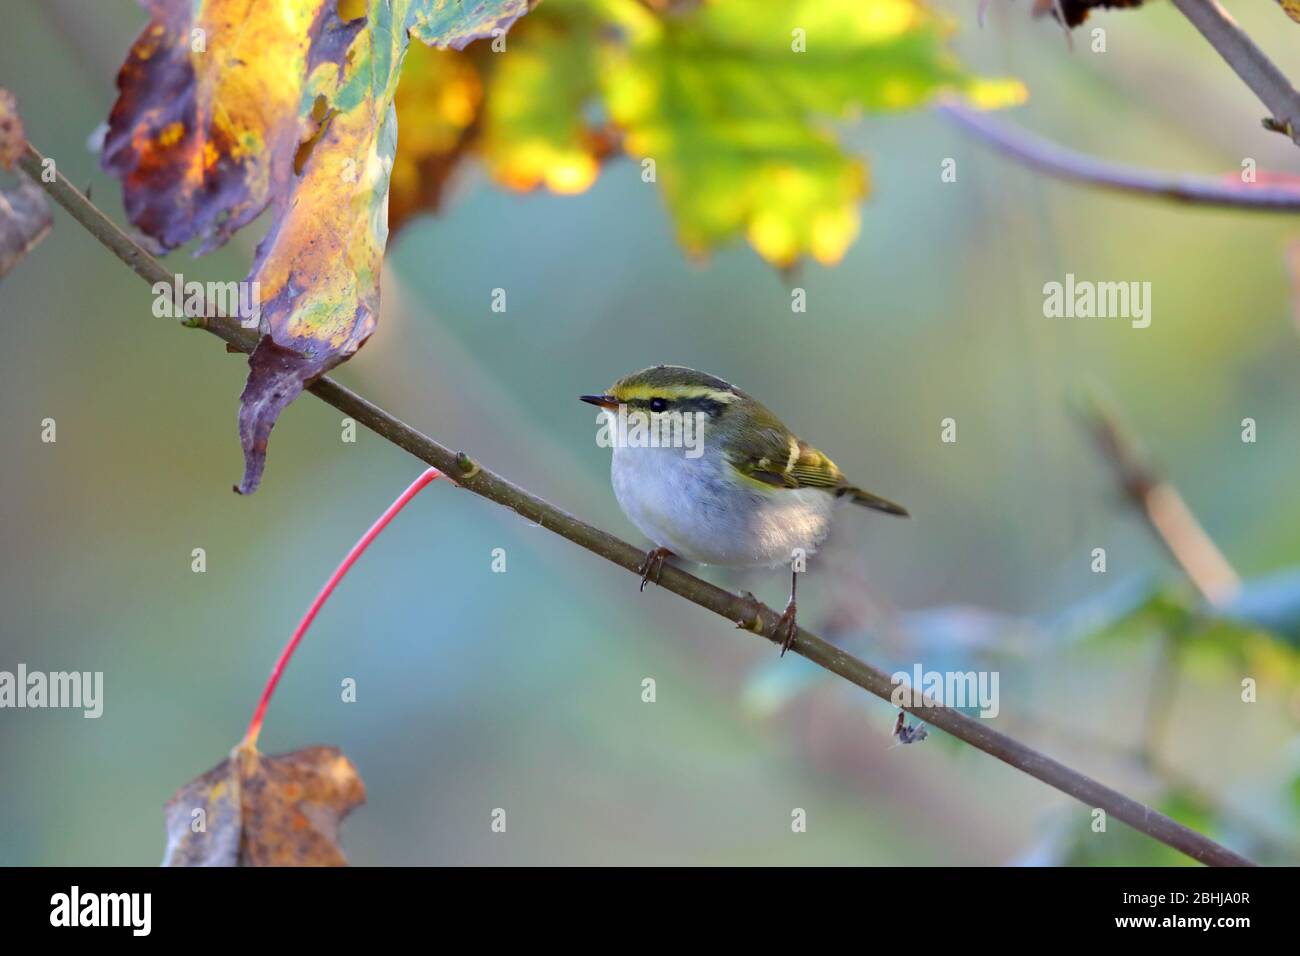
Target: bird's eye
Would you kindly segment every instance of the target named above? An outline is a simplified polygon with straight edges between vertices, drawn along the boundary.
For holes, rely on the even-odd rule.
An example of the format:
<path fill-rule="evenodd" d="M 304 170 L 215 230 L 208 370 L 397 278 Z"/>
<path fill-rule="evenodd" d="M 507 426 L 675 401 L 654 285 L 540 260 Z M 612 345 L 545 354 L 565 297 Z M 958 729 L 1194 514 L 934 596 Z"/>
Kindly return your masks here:
<path fill-rule="evenodd" d="M 666 399 L 660 397 L 656 397 L 651 399 L 649 406 L 652 412 L 662 412 L 666 410 L 668 403 Z"/>

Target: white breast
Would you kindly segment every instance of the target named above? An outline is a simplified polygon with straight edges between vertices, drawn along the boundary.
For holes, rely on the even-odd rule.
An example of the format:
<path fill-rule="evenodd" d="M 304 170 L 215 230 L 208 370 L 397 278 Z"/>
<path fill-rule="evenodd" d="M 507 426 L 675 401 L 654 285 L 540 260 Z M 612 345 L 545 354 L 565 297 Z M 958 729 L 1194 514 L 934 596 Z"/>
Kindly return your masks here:
<path fill-rule="evenodd" d="M 613 448 L 612 483 L 617 500 L 628 518 L 657 545 L 697 563 L 738 567 L 789 564 L 797 548 L 810 556 L 828 535 L 835 497 L 821 489 L 775 490 L 770 494 L 742 482 L 717 453 L 689 459 L 684 448 L 618 447 Z"/>

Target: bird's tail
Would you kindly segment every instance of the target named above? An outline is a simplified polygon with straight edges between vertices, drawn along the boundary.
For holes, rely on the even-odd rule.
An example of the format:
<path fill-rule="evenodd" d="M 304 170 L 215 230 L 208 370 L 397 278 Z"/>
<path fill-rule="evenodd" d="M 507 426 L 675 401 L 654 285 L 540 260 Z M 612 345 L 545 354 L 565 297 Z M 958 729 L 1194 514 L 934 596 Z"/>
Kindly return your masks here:
<path fill-rule="evenodd" d="M 906 508 L 896 503 L 855 486 L 845 485 L 838 492 L 839 497 L 846 497 L 854 503 L 875 510 L 902 517 L 910 517 L 909 513 Z"/>

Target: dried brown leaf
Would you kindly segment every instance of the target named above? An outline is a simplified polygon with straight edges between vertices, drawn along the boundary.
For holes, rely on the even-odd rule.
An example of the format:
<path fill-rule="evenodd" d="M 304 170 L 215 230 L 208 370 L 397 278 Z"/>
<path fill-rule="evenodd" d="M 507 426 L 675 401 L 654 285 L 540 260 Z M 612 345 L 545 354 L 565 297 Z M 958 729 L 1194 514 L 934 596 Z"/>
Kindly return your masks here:
<path fill-rule="evenodd" d="M 24 129 L 18 111 L 16 98 L 13 93 L 0 87 L 0 166 L 11 170 L 26 150 L 27 142 Z"/>
<path fill-rule="evenodd" d="M 0 279 L 12 270 L 48 233 L 52 225 L 52 215 L 47 199 L 42 189 L 24 177 L 11 189 L 0 189 Z"/>
<path fill-rule="evenodd" d="M 263 755 L 253 747 L 241 743 L 224 762 L 181 788 L 164 809 L 168 842 L 163 866 L 345 866 L 347 862 L 337 843 L 341 819 L 366 800 L 364 786 L 353 764 L 334 747 L 315 746 L 276 756 Z"/>

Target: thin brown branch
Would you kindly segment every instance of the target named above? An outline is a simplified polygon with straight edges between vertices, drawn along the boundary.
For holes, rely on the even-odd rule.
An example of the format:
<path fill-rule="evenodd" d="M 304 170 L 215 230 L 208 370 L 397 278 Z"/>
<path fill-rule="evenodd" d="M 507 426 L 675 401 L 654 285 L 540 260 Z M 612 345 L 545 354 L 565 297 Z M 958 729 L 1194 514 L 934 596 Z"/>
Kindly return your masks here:
<path fill-rule="evenodd" d="M 1287 135 L 1300 146 L 1300 94 L 1281 71 L 1215 0 L 1172 0 L 1175 5 L 1272 113 L 1265 125 Z"/>
<path fill-rule="evenodd" d="M 964 129 L 1011 158 L 1031 168 L 1061 179 L 1155 199 L 1169 200 L 1189 204 L 1273 212 L 1300 212 L 1300 187 L 1258 186 L 1228 182 L 1210 177 L 1161 172 L 1102 160 L 1066 148 L 983 112 L 953 102 L 940 105 L 939 110 Z"/>
<path fill-rule="evenodd" d="M 1054 714 L 1041 711 L 1018 711 L 1013 726 L 1067 741 L 1071 746 L 1130 763 L 1149 774 L 1165 788 L 1186 793 L 1217 816 L 1222 816 L 1229 827 L 1246 830 L 1257 843 L 1277 845 L 1278 849 L 1300 860 L 1300 839 L 1269 821 L 1254 808 L 1243 806 L 1228 795 L 1206 787 L 1193 777 L 1145 750 L 1134 750 L 1130 741 L 1089 729 L 1083 729 L 1059 722 Z"/>
<path fill-rule="evenodd" d="M 461 487 L 515 511 L 525 518 L 636 574 L 645 554 L 634 546 L 559 509 L 478 464 L 465 455 L 446 448 L 330 378 L 323 377 L 310 387 L 311 393 L 454 480 Z M 904 708 L 923 720 L 1091 807 L 1104 809 L 1111 816 L 1201 862 L 1212 865 L 1253 865 L 1246 858 L 1143 804 L 966 715 L 928 700 Z M 675 567 L 664 566 L 659 586 L 732 622 L 738 622 L 776 644 L 778 613 L 753 599 L 732 594 Z M 41 183 L 51 196 L 146 281 L 170 284 L 173 278 L 159 262 L 138 246 L 60 174 L 53 182 Z M 888 702 L 896 688 L 889 676 L 800 627 L 791 650 Z M 231 318 L 214 317 L 194 322 L 240 351 L 250 351 L 255 336 Z M 30 146 L 21 168 L 39 181 L 42 156 Z"/>

